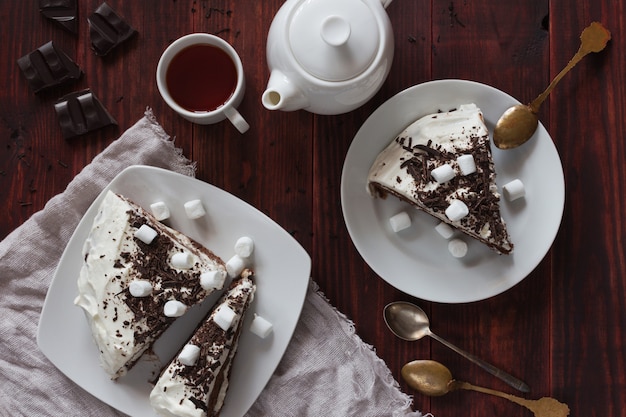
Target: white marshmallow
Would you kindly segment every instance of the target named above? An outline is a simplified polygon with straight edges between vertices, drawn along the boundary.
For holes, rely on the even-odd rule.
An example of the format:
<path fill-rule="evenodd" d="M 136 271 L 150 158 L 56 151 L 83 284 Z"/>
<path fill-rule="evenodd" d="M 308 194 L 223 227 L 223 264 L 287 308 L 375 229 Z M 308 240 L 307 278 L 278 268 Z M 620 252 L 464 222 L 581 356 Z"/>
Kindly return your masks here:
<path fill-rule="evenodd" d="M 143 224 L 140 228 L 135 231 L 134 236 L 138 239 L 147 244 L 150 244 L 154 239 L 157 235 L 157 231 L 156 231 L 149 226 L 145 224 Z"/>
<path fill-rule="evenodd" d="M 194 262 L 194 259 L 192 254 L 188 252 L 179 252 L 174 254 L 171 258 L 171 264 L 174 268 L 181 269 L 188 269 L 192 267 Z"/>
<path fill-rule="evenodd" d="M 440 184 L 447 182 L 454 178 L 456 174 L 455 174 L 454 170 L 450 164 L 444 164 L 432 170 L 431 173 L 432 177 Z"/>
<path fill-rule="evenodd" d="M 391 217 L 389 221 L 393 231 L 397 233 L 398 232 L 407 228 L 411 226 L 411 220 L 408 214 L 403 211 Z"/>
<path fill-rule="evenodd" d="M 265 338 L 271 333 L 273 329 L 273 325 L 267 320 L 260 316 L 255 314 L 250 327 L 250 331 L 260 337 Z"/>
<path fill-rule="evenodd" d="M 197 219 L 206 215 L 206 212 L 202 204 L 201 200 L 191 200 L 184 203 L 184 207 L 187 217 L 191 219 Z"/>
<path fill-rule="evenodd" d="M 187 310 L 187 306 L 181 302 L 176 300 L 168 300 L 164 306 L 164 315 L 168 317 L 179 317 L 183 315 Z"/>
<path fill-rule="evenodd" d="M 235 255 L 229 259 L 226 264 L 226 268 L 228 275 L 232 278 L 238 277 L 244 269 L 246 265 L 245 263 L 245 259 L 237 255 Z"/>
<path fill-rule="evenodd" d="M 212 270 L 204 272 L 200 275 L 200 284 L 204 290 L 222 289 L 226 277 L 226 273 L 222 270 Z"/>
<path fill-rule="evenodd" d="M 243 258 L 247 258 L 251 256 L 253 252 L 254 248 L 254 241 L 249 237 L 245 236 L 239 238 L 235 244 L 234 250 L 237 255 Z"/>
<path fill-rule="evenodd" d="M 456 238 L 449 241 L 448 245 L 448 249 L 452 255 L 456 258 L 460 258 L 464 257 L 467 253 L 468 249 L 467 243 L 460 239 Z"/>
<path fill-rule="evenodd" d="M 195 365 L 199 357 L 200 353 L 200 347 L 192 344 L 186 344 L 178 355 L 178 359 L 180 363 L 186 366 L 191 366 Z"/>
<path fill-rule="evenodd" d="M 169 218 L 171 214 L 170 213 L 169 207 L 163 202 L 156 202 L 150 205 L 150 206 L 152 213 L 155 217 L 157 220 L 161 221 Z"/>
<path fill-rule="evenodd" d="M 469 210 L 465 203 L 460 200 L 453 199 L 449 206 L 445 211 L 446 216 L 452 221 L 457 221 L 461 219 L 469 214 Z"/>
<path fill-rule="evenodd" d="M 503 186 L 503 193 L 505 197 L 506 197 L 508 201 L 513 201 L 520 198 L 525 196 L 525 188 L 523 183 L 520 179 L 516 179 L 508 183 Z"/>
<path fill-rule="evenodd" d="M 148 296 L 152 293 L 153 289 L 152 285 L 149 281 L 145 280 L 133 279 L 129 284 L 129 290 L 130 294 L 134 297 L 144 297 Z"/>
<path fill-rule="evenodd" d="M 456 160 L 462 175 L 468 175 L 476 172 L 476 166 L 475 161 L 473 155 L 469 154 L 460 155 Z"/>
<path fill-rule="evenodd" d="M 444 222 L 440 222 L 435 228 L 435 229 L 442 237 L 446 239 L 450 239 L 453 235 L 454 234 L 454 230 L 451 226 Z"/>
<path fill-rule="evenodd" d="M 236 314 L 228 305 L 224 304 L 218 308 L 215 313 L 213 319 L 216 324 L 225 331 L 229 329 L 233 322 Z"/>

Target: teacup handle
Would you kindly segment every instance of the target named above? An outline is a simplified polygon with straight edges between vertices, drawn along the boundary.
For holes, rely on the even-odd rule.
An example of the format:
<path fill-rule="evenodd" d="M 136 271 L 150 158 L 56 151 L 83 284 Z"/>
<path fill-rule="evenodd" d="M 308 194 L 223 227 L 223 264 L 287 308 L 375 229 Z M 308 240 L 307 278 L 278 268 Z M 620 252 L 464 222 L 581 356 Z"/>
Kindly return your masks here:
<path fill-rule="evenodd" d="M 244 133 L 248 130 L 250 126 L 236 109 L 232 107 L 228 106 L 223 109 L 225 115 L 230 121 L 237 129 L 240 133 Z"/>

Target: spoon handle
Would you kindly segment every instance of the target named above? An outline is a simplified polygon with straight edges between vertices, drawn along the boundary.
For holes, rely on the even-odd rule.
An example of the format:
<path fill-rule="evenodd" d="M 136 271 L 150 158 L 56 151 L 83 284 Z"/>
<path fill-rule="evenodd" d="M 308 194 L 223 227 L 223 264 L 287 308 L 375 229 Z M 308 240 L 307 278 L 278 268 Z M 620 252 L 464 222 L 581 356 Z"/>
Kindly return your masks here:
<path fill-rule="evenodd" d="M 522 398 L 506 393 L 487 388 L 476 386 L 472 384 L 466 382 L 460 381 L 453 381 L 454 389 L 461 389 L 470 390 L 487 394 L 503 398 L 523 406 L 534 412 L 532 405 L 535 401 Z"/>
<path fill-rule="evenodd" d="M 555 77 L 546 89 L 533 101 L 529 105 L 533 113 L 537 113 L 541 105 L 552 90 L 569 70 L 571 70 L 583 57 L 592 52 L 599 52 L 603 50 L 608 42 L 611 38 L 610 32 L 601 24 L 597 22 L 593 22 L 587 27 L 583 31 L 580 38 L 581 41 L 579 49 L 565 67 Z"/>
<path fill-rule="evenodd" d="M 505 393 L 488 388 L 477 386 L 467 382 L 459 381 L 454 380 L 453 383 L 454 384 L 453 389 L 462 389 L 475 391 L 499 397 L 504 398 L 517 403 L 521 405 L 525 405 L 528 400 L 515 396 L 511 394 Z"/>
<path fill-rule="evenodd" d="M 428 334 L 436 340 L 480 367 L 503 381 L 512 387 L 522 392 L 529 392 L 530 388 L 527 384 L 515 377 L 490 364 L 459 348 L 442 338 L 431 332 Z"/>
<path fill-rule="evenodd" d="M 582 48 L 582 44 L 581 47 L 568 63 L 554 78 L 545 90 L 534 100 L 528 105 L 533 113 L 537 113 L 541 105 L 545 100 L 553 89 L 564 76 L 579 62 L 588 54 L 591 52 Z"/>

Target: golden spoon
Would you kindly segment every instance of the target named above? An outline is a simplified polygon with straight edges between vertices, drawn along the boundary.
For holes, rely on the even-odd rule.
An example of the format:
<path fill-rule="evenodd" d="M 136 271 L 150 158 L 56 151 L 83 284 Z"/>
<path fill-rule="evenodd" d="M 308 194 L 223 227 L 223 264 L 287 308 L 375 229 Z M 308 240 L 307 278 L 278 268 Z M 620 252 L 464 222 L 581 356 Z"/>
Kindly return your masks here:
<path fill-rule="evenodd" d="M 603 50 L 608 42 L 611 38 L 611 33 L 600 23 L 594 21 L 591 25 L 584 29 L 580 37 L 581 41 L 579 49 L 563 70 L 556 76 L 543 93 L 528 105 L 519 104 L 506 110 L 496 124 L 493 135 L 494 143 L 499 149 L 509 149 L 517 147 L 529 140 L 533 135 L 538 125 L 538 119 L 537 114 L 540 107 L 552 90 L 568 71 L 572 69 L 583 57 L 592 52 L 599 52 Z"/>
<path fill-rule="evenodd" d="M 459 389 L 472 390 L 500 397 L 521 405 L 532 411 L 536 417 L 564 417 L 568 416 L 570 411 L 567 405 L 549 397 L 544 397 L 538 400 L 529 400 L 494 390 L 473 385 L 469 383 L 460 381 L 454 380 L 449 369 L 442 364 L 438 362 L 430 360 L 416 360 L 404 365 L 401 371 L 402 376 L 409 386 L 421 393 L 430 396 L 442 396 L 449 392 Z"/>

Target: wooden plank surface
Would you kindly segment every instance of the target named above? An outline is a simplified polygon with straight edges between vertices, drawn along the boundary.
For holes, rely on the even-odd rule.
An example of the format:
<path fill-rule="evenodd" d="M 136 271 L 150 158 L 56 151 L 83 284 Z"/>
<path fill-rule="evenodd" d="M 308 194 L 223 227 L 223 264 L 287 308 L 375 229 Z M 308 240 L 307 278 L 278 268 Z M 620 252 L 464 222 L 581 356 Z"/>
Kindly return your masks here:
<path fill-rule="evenodd" d="M 392 71 L 378 94 L 361 108 L 339 116 L 318 116 L 305 112 L 270 112 L 259 103 L 269 75 L 265 54 L 266 31 L 283 1 L 175 0 L 152 2 L 107 2 L 138 30 L 139 35 L 106 58 L 96 57 L 90 49 L 86 17 L 101 1 L 79 0 L 80 20 L 78 37 L 67 33 L 39 14 L 36 2 L 1 1 L 0 36 L 4 41 L 0 61 L 0 128 L 3 134 L 0 149 L 0 239 L 6 236 L 61 191 L 84 166 L 151 107 L 158 120 L 190 159 L 197 162 L 197 177 L 222 188 L 262 210 L 292 234 L 313 257 L 312 275 L 332 304 L 354 321 L 356 332 L 387 363 L 402 389 L 414 396 L 414 408 L 439 416 L 529 415 L 529 411 L 503 400 L 468 391 L 431 399 L 412 392 L 400 378 L 400 366 L 413 359 L 432 358 L 446 364 L 459 379 L 510 392 L 507 386 L 434 341 L 405 342 L 394 338 L 382 321 L 382 307 L 393 300 L 411 300 L 424 307 L 431 317 L 433 332 L 525 380 L 533 388 L 529 397 L 553 396 L 570 405 L 572 416 L 617 416 L 626 408 L 626 247 L 626 208 L 625 83 L 626 61 L 624 3 L 602 0 L 590 4 L 567 0 L 495 1 L 393 1 L 387 9 L 396 39 Z M 614 34 L 607 51 L 584 59 L 561 83 L 538 113 L 560 152 L 566 180 L 566 203 L 562 225 L 551 252 L 523 282 L 501 295 L 479 302 L 459 304 L 431 303 L 408 296 L 388 285 L 367 266 L 355 249 L 344 224 L 340 200 L 340 180 L 345 155 L 358 128 L 376 108 L 402 89 L 434 79 L 459 78 L 490 84 L 525 102 L 533 99 L 576 51 L 580 31 L 593 20 L 602 21 Z M 172 112 L 159 97 L 154 76 L 160 53 L 176 38 L 195 31 L 216 33 L 237 48 L 246 71 L 247 91 L 240 110 L 252 128 L 242 136 L 226 122 L 210 126 L 194 126 Z M 85 72 L 79 83 L 37 95 L 30 92 L 15 60 L 50 40 L 68 52 Z M 118 121 L 117 125 L 75 139 L 63 140 L 52 104 L 65 93 L 89 86 Z"/>

